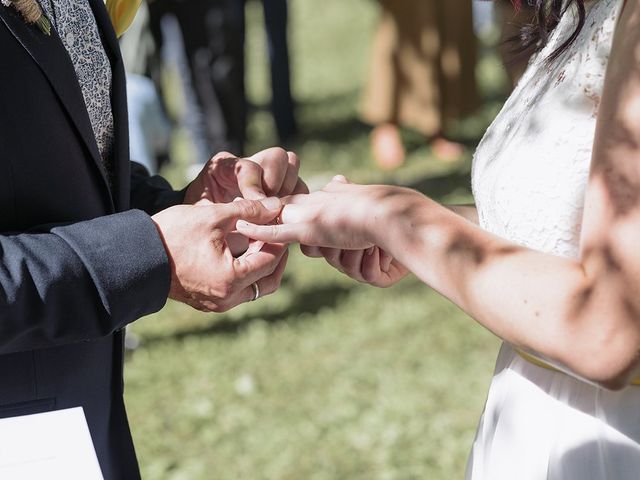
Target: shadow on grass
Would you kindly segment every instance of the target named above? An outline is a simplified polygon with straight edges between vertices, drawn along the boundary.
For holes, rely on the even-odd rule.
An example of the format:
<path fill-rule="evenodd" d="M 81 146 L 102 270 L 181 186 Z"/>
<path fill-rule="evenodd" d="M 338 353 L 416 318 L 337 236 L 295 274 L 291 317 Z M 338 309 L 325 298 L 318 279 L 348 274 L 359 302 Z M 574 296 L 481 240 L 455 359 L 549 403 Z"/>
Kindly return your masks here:
<path fill-rule="evenodd" d="M 299 125 L 299 134 L 292 142 L 291 146 L 300 149 L 306 142 L 311 141 L 325 143 L 331 145 L 340 145 L 369 134 L 371 127 L 362 122 L 357 116 L 356 107 L 360 94 L 360 90 L 351 90 L 319 98 L 300 100 L 296 101 L 296 115 Z M 270 104 L 250 104 L 250 112 L 266 112 L 270 111 Z"/>
<path fill-rule="evenodd" d="M 351 286 L 328 285 L 300 291 L 296 293 L 292 302 L 283 310 L 262 314 L 248 313 L 239 318 L 233 320 L 223 319 L 214 321 L 206 326 L 180 331 L 170 335 L 159 335 L 145 336 L 143 340 L 144 347 L 165 342 L 171 342 L 196 336 L 200 337 L 209 336 L 232 336 L 240 334 L 256 321 L 262 321 L 271 324 L 275 324 L 285 321 L 298 320 L 317 313 L 322 309 L 335 307 L 345 299 L 356 285 Z"/>
<path fill-rule="evenodd" d="M 297 144 L 301 145 L 309 141 L 321 142 L 332 145 L 338 145 L 350 142 L 363 136 L 369 135 L 370 127 L 362 122 L 354 116 L 350 116 L 336 121 L 311 124 L 305 122 L 301 126 L 301 131 L 299 136 L 296 140 Z"/>

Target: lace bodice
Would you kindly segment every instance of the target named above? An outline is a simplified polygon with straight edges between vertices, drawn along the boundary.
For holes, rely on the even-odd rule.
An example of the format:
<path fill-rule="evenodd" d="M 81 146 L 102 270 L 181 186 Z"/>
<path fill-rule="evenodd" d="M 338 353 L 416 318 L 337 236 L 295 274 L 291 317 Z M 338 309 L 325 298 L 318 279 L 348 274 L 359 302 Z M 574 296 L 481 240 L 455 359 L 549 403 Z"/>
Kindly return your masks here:
<path fill-rule="evenodd" d="M 598 0 L 587 3 L 587 15 L 584 27 L 571 47 L 550 65 L 545 60 L 575 29 L 577 14 L 572 8 L 564 15 L 546 47 L 533 59 L 523 77 L 479 144 L 473 161 L 472 184 L 481 226 L 497 235 L 533 249 L 564 256 L 577 256 L 585 190 L 589 172 L 596 120 L 614 29 L 622 0 Z"/>

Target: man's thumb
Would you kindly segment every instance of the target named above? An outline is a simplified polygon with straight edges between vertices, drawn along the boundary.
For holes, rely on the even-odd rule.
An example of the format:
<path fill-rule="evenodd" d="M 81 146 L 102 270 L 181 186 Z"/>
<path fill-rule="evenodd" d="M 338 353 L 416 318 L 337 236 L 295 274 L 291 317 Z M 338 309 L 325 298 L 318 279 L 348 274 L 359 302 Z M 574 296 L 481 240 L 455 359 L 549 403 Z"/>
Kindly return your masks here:
<path fill-rule="evenodd" d="M 237 220 L 245 220 L 251 223 L 262 225 L 272 222 L 279 214 L 282 208 L 282 204 L 279 198 L 275 197 L 269 197 L 259 201 L 255 200 L 238 200 L 231 203 L 227 204 L 228 214 L 232 230 L 235 226 Z"/>

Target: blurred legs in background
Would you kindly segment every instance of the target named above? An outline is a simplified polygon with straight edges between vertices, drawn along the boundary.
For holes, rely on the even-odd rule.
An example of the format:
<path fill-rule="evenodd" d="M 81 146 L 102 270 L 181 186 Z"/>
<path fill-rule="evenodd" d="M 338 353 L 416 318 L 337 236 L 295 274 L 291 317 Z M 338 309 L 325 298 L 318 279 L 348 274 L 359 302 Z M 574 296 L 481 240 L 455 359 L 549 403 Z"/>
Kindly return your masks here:
<path fill-rule="evenodd" d="M 262 4 L 267 41 L 271 81 L 271 110 L 280 144 L 286 145 L 291 142 L 297 133 L 297 125 L 294 112 L 294 103 L 291 91 L 291 80 L 288 38 L 288 5 L 287 0 L 261 0 Z M 244 45 L 245 31 L 245 12 L 246 0 L 235 0 L 236 14 L 232 17 L 239 22 L 236 26 L 241 33 L 241 37 Z M 244 51 L 242 63 L 244 69 Z"/>
<path fill-rule="evenodd" d="M 242 156 L 246 134 L 246 105 L 243 76 L 242 36 L 237 27 L 236 11 L 233 0 L 156 0 L 150 4 L 150 28 L 160 52 L 161 71 L 168 72 L 173 96 L 177 96 L 180 104 L 177 109 L 179 120 L 189 133 L 193 147 L 193 170 L 188 176 L 200 169 L 213 153 L 225 150 Z M 177 87 L 179 95 L 174 92 Z"/>
<path fill-rule="evenodd" d="M 247 125 L 247 104 L 244 79 L 245 71 L 244 39 L 245 33 L 245 0 L 155 0 L 150 5 L 150 26 L 153 37 L 160 50 L 161 70 L 169 73 L 172 95 L 178 96 L 180 105 L 172 110 L 173 115 L 189 134 L 194 160 L 190 178 L 214 152 L 227 151 L 243 156 Z M 271 72 L 272 96 L 271 108 L 280 143 L 287 145 L 297 133 L 293 101 L 291 92 L 287 26 L 288 14 L 287 0 L 263 0 L 263 5 Z M 181 94 L 174 93 L 176 86 Z"/>
<path fill-rule="evenodd" d="M 294 103 L 292 98 L 290 80 L 290 69 L 288 39 L 288 15 L 287 0 L 262 0 L 267 34 L 271 76 L 272 98 L 271 107 L 279 139 L 282 144 L 288 144 L 297 133 L 297 126 L 294 114 Z"/>
<path fill-rule="evenodd" d="M 382 11 L 373 45 L 371 65 L 363 102 L 362 115 L 364 121 L 374 126 L 371 138 L 374 157 L 380 167 L 388 169 L 397 167 L 403 163 L 405 155 L 398 127 L 407 127 L 422 133 L 430 142 L 435 154 L 445 160 L 456 160 L 462 151 L 462 147 L 446 139 L 443 133 L 449 121 L 473 111 L 478 105 L 475 75 L 476 53 L 476 40 L 474 35 L 471 0 L 435 0 L 427 2 L 416 2 L 412 0 L 380 0 Z"/>
<path fill-rule="evenodd" d="M 171 128 L 170 123 L 164 111 L 155 85 L 151 79 L 146 76 L 150 60 L 154 54 L 155 46 L 148 30 L 149 15 L 147 5 L 143 1 L 133 23 L 120 40 L 120 46 L 127 75 L 127 91 L 129 130 L 130 159 L 142 164 L 153 174 L 157 173 L 161 161 L 167 158 Z"/>

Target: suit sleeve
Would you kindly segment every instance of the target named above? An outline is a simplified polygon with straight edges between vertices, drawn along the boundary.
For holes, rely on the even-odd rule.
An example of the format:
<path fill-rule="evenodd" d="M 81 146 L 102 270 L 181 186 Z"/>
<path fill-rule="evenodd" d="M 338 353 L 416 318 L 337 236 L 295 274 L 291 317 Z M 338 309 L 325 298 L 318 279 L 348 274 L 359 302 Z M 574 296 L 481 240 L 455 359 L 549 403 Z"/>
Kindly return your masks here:
<path fill-rule="evenodd" d="M 157 175 L 151 176 L 143 165 L 131 161 L 131 197 L 130 199 L 132 208 L 140 209 L 151 215 L 156 213 L 169 207 L 183 203 L 186 191 L 186 188 L 180 191 L 174 191 L 168 182 L 163 178 Z"/>
<path fill-rule="evenodd" d="M 166 302 L 170 280 L 168 259 L 157 229 L 148 215 L 138 209 L 64 226 L 57 226 L 43 233 L 8 235 L 0 235 L 0 354 L 78 342 L 108 335 L 142 316 L 158 311 Z"/>

